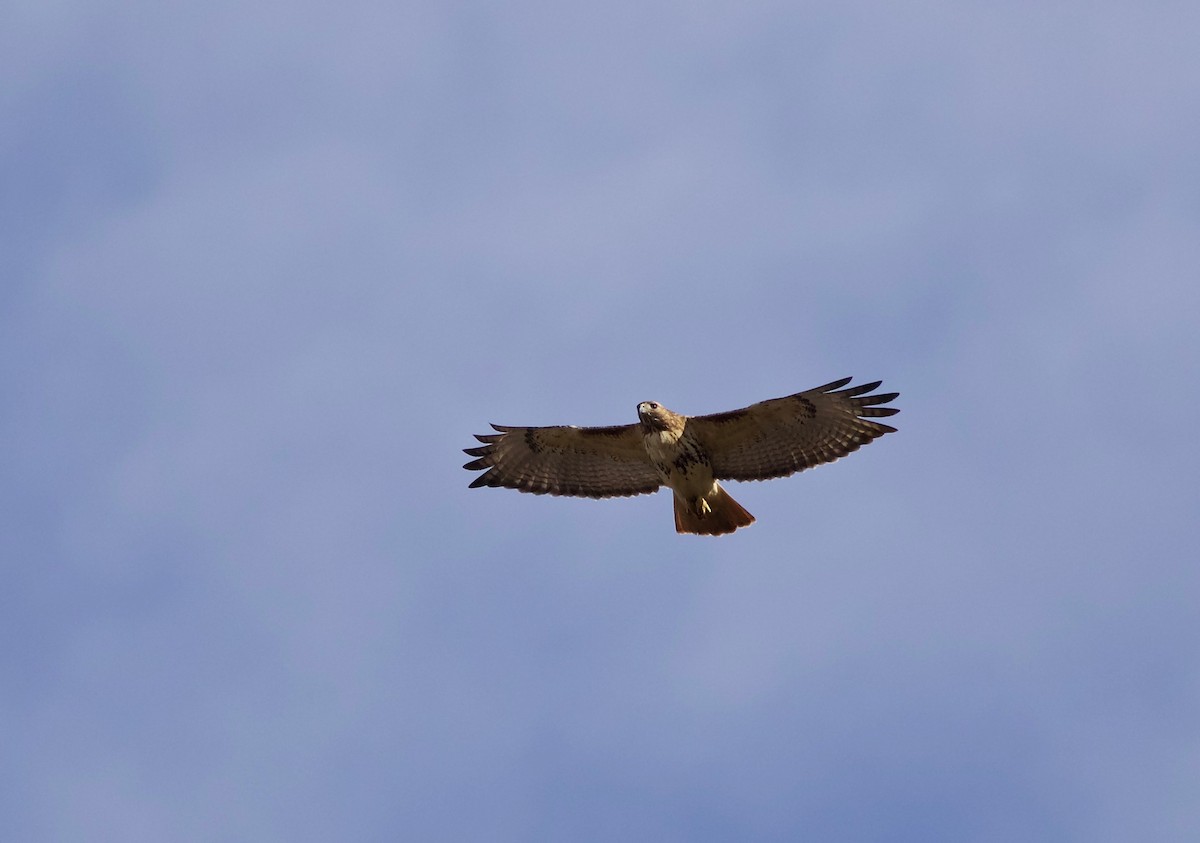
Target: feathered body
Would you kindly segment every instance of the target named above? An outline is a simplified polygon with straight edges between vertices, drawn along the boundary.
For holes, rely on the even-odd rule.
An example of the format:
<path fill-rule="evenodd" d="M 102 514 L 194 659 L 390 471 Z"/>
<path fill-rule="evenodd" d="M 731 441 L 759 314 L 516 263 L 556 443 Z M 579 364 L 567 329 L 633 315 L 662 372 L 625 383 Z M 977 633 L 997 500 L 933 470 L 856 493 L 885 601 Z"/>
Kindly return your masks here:
<path fill-rule="evenodd" d="M 673 491 L 676 532 L 709 535 L 725 534 L 754 522 L 754 517 L 724 491 L 714 477 L 711 461 L 706 450 L 687 429 L 687 417 L 675 413 L 653 402 L 642 402 L 638 407 L 644 447 L 663 483 Z"/>
<path fill-rule="evenodd" d="M 784 476 L 835 460 L 896 428 L 870 419 L 897 414 L 897 408 L 878 406 L 894 400 L 899 393 L 866 395 L 880 385 L 880 381 L 848 388 L 849 377 L 818 388 L 724 413 L 692 417 L 677 414 L 652 401 L 638 404 L 638 424 L 603 427 L 510 427 L 493 425 L 497 434 L 477 435 L 483 446 L 464 450 L 476 458 L 463 467 L 472 470 L 486 470 L 470 486 L 502 486 L 536 494 L 576 495 L 599 498 L 649 493 L 665 485 L 673 491 L 676 532 L 709 535 L 726 534 L 756 520 L 720 486 L 719 479 L 758 480 Z"/>

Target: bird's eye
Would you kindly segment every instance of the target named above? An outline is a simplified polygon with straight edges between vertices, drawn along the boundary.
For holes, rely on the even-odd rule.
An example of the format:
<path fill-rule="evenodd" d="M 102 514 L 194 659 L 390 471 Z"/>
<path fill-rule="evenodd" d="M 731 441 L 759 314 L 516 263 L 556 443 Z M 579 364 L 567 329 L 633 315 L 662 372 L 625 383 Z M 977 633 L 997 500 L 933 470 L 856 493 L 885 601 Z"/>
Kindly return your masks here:
<path fill-rule="evenodd" d="M 648 406 L 652 409 L 658 409 L 658 404 L 654 402 L 650 402 Z"/>

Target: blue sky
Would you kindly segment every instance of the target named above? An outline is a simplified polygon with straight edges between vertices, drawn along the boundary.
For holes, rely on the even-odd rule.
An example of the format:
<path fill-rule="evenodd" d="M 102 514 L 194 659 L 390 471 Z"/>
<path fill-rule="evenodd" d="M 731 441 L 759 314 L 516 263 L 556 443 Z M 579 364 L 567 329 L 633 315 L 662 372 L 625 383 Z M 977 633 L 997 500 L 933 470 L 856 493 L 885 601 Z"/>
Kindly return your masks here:
<path fill-rule="evenodd" d="M 430 3 L 66 3 L 10 3 L 0 27 L 0 437 L 0 677 L 0 835 L 9 840 L 1191 840 L 1200 822 L 1200 597 L 1197 450 L 1184 430 L 1197 411 L 1200 232 L 1200 11 L 1194 3 Z M 461 451 L 488 424 L 624 424 L 648 398 L 688 413 L 718 412 L 849 375 L 901 391 L 898 432 L 841 462 L 787 480 L 731 487 L 759 523 L 720 540 L 676 536 L 666 495 L 600 502 L 468 489 Z"/>

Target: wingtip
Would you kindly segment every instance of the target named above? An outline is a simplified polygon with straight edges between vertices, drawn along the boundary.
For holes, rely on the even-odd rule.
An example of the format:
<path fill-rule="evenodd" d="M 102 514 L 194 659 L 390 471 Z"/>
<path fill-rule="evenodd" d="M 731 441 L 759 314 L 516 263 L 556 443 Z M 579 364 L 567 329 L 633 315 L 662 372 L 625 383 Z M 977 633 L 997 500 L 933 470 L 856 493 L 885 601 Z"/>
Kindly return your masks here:
<path fill-rule="evenodd" d="M 492 472 L 488 471 L 478 476 L 470 483 L 468 488 L 478 488 L 484 486 L 490 485 L 489 478 Z M 471 469 L 474 464 L 468 464 L 463 467 L 466 468 Z"/>
<path fill-rule="evenodd" d="M 882 383 L 881 379 L 875 381 L 857 385 L 844 390 L 843 394 L 850 397 L 855 397 L 864 395 L 879 387 Z"/>
<path fill-rule="evenodd" d="M 839 389 L 852 381 L 853 377 L 852 376 L 839 379 L 817 388 L 820 392 L 829 392 Z"/>

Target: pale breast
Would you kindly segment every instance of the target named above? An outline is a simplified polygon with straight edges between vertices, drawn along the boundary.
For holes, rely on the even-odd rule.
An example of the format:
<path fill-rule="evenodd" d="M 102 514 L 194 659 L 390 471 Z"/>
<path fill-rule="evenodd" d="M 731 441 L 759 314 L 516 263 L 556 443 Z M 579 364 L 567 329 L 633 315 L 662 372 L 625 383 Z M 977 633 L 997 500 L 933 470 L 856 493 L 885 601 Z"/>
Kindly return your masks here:
<path fill-rule="evenodd" d="M 655 431 L 645 435 L 643 440 L 648 454 L 656 469 L 667 485 L 683 496 L 689 498 L 699 494 L 706 494 L 711 488 L 713 482 L 711 464 L 707 454 L 691 436 L 674 434 L 668 431 Z"/>
<path fill-rule="evenodd" d="M 643 438 L 643 442 L 647 452 L 654 464 L 664 463 L 668 464 L 673 460 L 678 448 L 678 442 L 679 436 L 669 431 L 660 431 L 656 430 L 645 434 Z"/>

